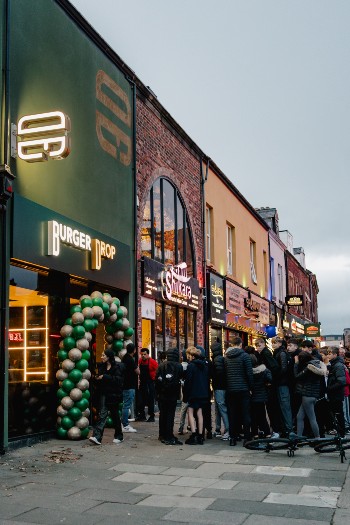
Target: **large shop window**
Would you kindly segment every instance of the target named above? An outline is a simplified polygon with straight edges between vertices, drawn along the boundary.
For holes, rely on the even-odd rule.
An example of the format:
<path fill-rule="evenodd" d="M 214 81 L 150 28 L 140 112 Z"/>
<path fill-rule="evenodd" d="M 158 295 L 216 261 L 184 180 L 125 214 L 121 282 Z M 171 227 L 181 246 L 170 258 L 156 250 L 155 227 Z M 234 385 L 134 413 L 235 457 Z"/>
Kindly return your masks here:
<path fill-rule="evenodd" d="M 142 255 L 156 260 L 162 263 L 175 265 L 181 262 L 187 262 L 187 272 L 189 276 L 195 276 L 194 254 L 192 237 L 185 208 L 179 193 L 175 187 L 167 179 L 161 178 L 155 181 L 146 202 L 143 219 L 141 238 L 141 249 Z"/>
<path fill-rule="evenodd" d="M 156 302 L 156 322 L 155 326 L 156 330 L 155 338 L 156 346 L 156 358 L 161 351 L 176 347 L 182 352 L 187 348 L 196 344 L 195 325 L 196 327 L 196 316 L 195 312 L 191 311 L 175 306 L 168 305 L 160 302 Z"/>

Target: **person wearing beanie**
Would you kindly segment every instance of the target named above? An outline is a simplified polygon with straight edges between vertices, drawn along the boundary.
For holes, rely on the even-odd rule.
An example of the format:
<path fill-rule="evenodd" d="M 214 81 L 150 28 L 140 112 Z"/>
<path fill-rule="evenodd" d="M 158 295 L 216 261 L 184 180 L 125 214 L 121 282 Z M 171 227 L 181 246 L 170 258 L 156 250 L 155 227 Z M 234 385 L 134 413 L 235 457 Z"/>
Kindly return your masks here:
<path fill-rule="evenodd" d="M 212 387 L 214 392 L 215 406 L 215 424 L 216 436 L 225 440 L 229 440 L 229 425 L 228 414 L 225 397 L 226 397 L 226 384 L 225 361 L 223 355 L 222 345 L 219 341 L 213 344 L 211 349 L 212 357 L 210 365 L 210 374 L 212 382 Z M 221 434 L 221 420 L 223 421 L 224 429 L 223 434 Z"/>
<path fill-rule="evenodd" d="M 107 349 L 101 353 L 102 363 L 98 363 L 98 374 L 95 378 L 100 387 L 100 397 L 99 410 L 97 422 L 93 428 L 93 434 L 89 437 L 89 441 L 96 445 L 101 445 L 105 426 L 107 421 L 108 414 L 109 412 L 113 422 L 114 434 L 113 443 L 118 444 L 122 443 L 123 439 L 123 435 L 121 422 L 119 414 L 118 405 L 122 402 L 123 394 L 124 364 L 116 362 L 114 351 Z"/>
<path fill-rule="evenodd" d="M 180 445 L 183 443 L 174 436 L 173 430 L 177 401 L 180 397 L 180 380 L 183 374 L 183 368 L 179 361 L 179 352 L 177 348 L 171 348 L 166 353 L 166 360 L 161 363 L 157 370 L 155 382 L 158 397 L 159 411 L 159 440 L 166 445 Z"/>

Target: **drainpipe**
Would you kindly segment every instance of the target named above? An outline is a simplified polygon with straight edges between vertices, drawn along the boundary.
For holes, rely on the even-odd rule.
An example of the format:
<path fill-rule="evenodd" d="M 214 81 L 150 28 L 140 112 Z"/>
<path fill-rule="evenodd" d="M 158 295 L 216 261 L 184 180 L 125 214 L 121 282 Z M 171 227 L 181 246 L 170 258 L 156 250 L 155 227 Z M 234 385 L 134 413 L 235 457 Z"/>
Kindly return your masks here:
<path fill-rule="evenodd" d="M 204 177 L 203 170 L 203 160 L 201 157 L 200 162 L 201 190 L 202 196 L 202 227 L 203 249 L 203 289 L 205 294 L 203 298 L 203 313 L 204 343 L 204 347 L 208 357 L 209 355 L 208 326 L 208 311 L 207 313 L 208 305 L 208 295 L 207 282 L 206 247 L 205 217 L 206 204 L 205 195 L 205 182 L 207 182 L 210 159 L 207 159 L 206 172 Z"/>
<path fill-rule="evenodd" d="M 10 139 L 9 82 L 9 48 L 10 8 L 10 0 L 5 0 L 3 5 L 2 22 L 3 33 L 2 46 L 3 52 L 2 95 L 1 134 L 4 138 L 3 144 L 1 144 L 0 175 L 0 294 L 0 454 L 4 454 L 7 446 L 8 438 L 8 426 L 7 422 L 8 412 L 8 384 L 7 380 L 8 366 L 8 337 L 9 273 L 9 245 L 7 216 L 9 209 L 9 202 L 12 196 L 13 190 L 13 184 L 14 177 L 10 170 L 9 164 L 10 160 Z"/>

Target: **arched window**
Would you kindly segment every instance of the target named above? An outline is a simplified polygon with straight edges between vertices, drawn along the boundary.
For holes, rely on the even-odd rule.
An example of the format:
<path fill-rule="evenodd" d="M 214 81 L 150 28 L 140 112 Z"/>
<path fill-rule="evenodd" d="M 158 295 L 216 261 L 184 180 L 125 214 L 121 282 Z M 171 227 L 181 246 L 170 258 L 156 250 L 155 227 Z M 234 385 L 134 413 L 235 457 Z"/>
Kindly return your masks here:
<path fill-rule="evenodd" d="M 187 272 L 189 276 L 195 276 L 194 252 L 191 232 L 189 227 L 189 223 L 186 211 L 179 193 L 170 181 L 164 178 L 159 178 L 154 182 L 147 199 L 144 211 L 141 236 L 141 255 L 154 259 L 162 263 L 175 265 L 183 262 L 187 262 Z"/>

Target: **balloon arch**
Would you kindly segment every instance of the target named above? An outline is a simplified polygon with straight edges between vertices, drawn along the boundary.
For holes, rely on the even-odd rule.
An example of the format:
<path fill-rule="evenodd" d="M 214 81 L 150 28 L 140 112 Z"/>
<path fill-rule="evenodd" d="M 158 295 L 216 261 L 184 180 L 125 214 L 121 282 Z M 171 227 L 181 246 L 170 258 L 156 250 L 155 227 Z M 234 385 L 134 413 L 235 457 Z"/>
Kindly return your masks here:
<path fill-rule="evenodd" d="M 91 373 L 89 369 L 90 349 L 92 338 L 92 331 L 96 329 L 99 323 L 104 323 L 106 348 L 111 348 L 116 354 L 130 343 L 134 333 L 127 318 L 128 312 L 124 306 L 120 306 L 120 300 L 107 293 L 96 291 L 90 295 L 83 295 L 80 299 L 80 304 L 72 306 L 70 311 L 71 315 L 66 321 L 60 332 L 62 338 L 57 355 L 60 363 L 60 369 L 55 373 L 60 385 L 57 394 L 59 402 L 57 410 L 57 434 L 60 439 L 86 439 L 89 432 L 89 401 L 90 397 L 89 384 Z"/>

